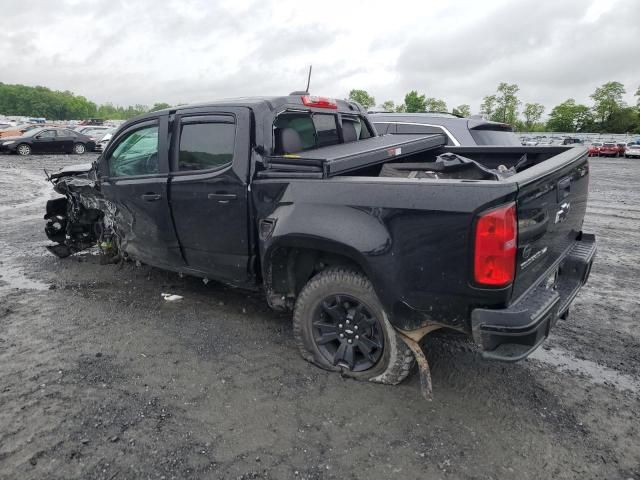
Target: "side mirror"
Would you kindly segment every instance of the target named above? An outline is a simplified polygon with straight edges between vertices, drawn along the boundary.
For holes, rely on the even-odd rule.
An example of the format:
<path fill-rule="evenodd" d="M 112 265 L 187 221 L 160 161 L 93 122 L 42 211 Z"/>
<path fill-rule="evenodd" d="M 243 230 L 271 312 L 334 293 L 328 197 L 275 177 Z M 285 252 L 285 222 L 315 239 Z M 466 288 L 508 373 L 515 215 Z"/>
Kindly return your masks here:
<path fill-rule="evenodd" d="M 38 135 L 34 138 L 37 139 L 42 139 L 42 136 L 40 135 Z"/>

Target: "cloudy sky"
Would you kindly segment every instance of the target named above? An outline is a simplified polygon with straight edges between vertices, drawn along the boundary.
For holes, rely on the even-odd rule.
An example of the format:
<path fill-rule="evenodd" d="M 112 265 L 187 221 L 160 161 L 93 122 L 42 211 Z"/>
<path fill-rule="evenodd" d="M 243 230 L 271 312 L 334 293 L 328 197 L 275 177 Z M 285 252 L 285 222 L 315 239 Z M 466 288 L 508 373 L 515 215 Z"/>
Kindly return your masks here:
<path fill-rule="evenodd" d="M 185 103 L 236 96 L 284 94 L 305 87 L 307 65 L 313 63 L 312 93 L 344 98 L 353 87 L 368 90 L 379 103 L 390 98 L 398 104 L 410 89 L 446 100 L 449 108 L 467 102 L 476 114 L 483 96 L 494 92 L 498 82 L 518 83 L 522 102 L 541 102 L 549 108 L 570 97 L 586 103 L 596 87 L 613 79 L 626 85 L 628 103 L 636 103 L 633 94 L 640 85 L 640 0 L 435 0 L 409 1 L 196 0 L 1 0 L 0 59 L 0 82 L 19 83 L 72 91 L 99 103 L 110 102 L 121 104 Z"/>

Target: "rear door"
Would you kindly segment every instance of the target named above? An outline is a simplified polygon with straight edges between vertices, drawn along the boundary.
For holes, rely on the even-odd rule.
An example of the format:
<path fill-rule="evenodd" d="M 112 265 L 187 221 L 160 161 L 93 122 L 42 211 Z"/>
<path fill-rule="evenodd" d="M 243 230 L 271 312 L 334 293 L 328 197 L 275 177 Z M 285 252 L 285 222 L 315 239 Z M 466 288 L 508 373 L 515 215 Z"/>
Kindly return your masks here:
<path fill-rule="evenodd" d="M 149 264 L 172 269 L 180 269 L 184 264 L 172 220 L 168 196 L 168 122 L 166 115 L 158 118 L 137 123 L 120 133 L 101 158 L 100 169 L 101 181 L 100 186 L 106 200 L 113 206 L 107 213 L 110 221 L 115 222 L 115 229 L 123 249 L 134 258 Z"/>
<path fill-rule="evenodd" d="M 518 181 L 519 191 L 517 199 L 518 227 L 518 247 L 514 296 L 516 298 L 537 281 L 555 273 L 549 271 L 572 245 L 581 231 L 587 203 L 589 168 L 586 149 L 570 147 L 567 151 L 526 170 L 514 177 L 528 177 L 527 181 Z"/>
<path fill-rule="evenodd" d="M 193 111 L 177 112 L 173 122 L 170 192 L 172 212 L 178 237 L 188 266 L 210 277 L 237 284 L 246 283 L 249 279 L 249 264 L 250 254 L 248 224 L 248 170 L 250 151 L 250 111 L 245 108 L 226 108 L 221 110 Z"/>
<path fill-rule="evenodd" d="M 60 150 L 69 153 L 73 152 L 73 148 L 75 141 L 76 137 L 73 131 L 66 130 L 57 130 L 57 138 L 60 145 Z"/>

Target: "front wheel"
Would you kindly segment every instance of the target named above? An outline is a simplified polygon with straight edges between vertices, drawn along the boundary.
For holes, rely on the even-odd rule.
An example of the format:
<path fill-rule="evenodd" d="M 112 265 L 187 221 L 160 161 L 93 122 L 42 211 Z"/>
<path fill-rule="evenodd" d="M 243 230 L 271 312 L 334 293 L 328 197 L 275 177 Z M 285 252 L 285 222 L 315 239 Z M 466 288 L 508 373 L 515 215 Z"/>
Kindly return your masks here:
<path fill-rule="evenodd" d="M 76 143 L 74 146 L 74 150 L 73 148 L 74 153 L 80 155 L 85 153 L 86 152 L 86 148 L 84 144 L 80 143 Z"/>
<path fill-rule="evenodd" d="M 321 368 L 332 371 L 341 371 L 346 375 L 357 379 L 389 384 L 398 384 L 407 377 L 414 363 L 413 353 L 393 329 L 380 302 L 377 297 L 369 280 L 362 273 L 346 268 L 331 268 L 321 272 L 312 278 L 300 292 L 294 309 L 293 326 L 294 337 L 303 357 Z"/>
<path fill-rule="evenodd" d="M 29 145 L 25 144 L 21 144 L 16 148 L 16 152 L 20 155 L 23 156 L 27 156 L 31 154 L 31 148 Z"/>

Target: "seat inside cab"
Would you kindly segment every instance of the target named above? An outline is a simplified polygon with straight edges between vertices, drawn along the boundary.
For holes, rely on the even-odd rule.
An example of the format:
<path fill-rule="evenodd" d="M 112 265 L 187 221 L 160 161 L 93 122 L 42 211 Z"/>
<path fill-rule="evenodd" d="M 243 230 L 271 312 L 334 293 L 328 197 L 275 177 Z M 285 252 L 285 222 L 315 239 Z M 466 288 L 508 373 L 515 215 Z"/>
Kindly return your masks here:
<path fill-rule="evenodd" d="M 304 151 L 342 143 L 347 143 L 371 137 L 372 133 L 364 120 L 356 115 L 342 115 L 318 113 L 285 112 L 277 116 L 274 125 L 274 154 L 279 155 L 293 154 Z"/>

